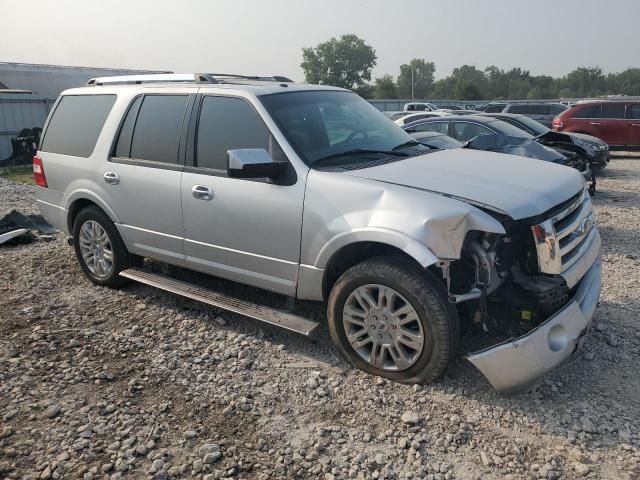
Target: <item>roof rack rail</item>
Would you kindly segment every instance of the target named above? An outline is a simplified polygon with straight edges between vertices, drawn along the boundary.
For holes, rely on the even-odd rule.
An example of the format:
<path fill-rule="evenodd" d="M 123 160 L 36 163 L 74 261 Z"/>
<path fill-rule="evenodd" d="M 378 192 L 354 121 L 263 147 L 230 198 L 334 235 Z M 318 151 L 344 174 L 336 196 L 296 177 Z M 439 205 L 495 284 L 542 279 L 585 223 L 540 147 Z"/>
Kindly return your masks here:
<path fill-rule="evenodd" d="M 233 80 L 250 81 L 265 81 L 287 83 L 292 83 L 293 81 L 287 77 L 277 75 L 269 76 L 253 76 L 230 74 L 196 73 L 182 74 L 158 74 L 130 75 L 92 78 L 85 85 L 90 86 L 114 85 L 173 82 L 185 82 L 208 83 L 218 84 L 221 83 L 234 83 Z"/>

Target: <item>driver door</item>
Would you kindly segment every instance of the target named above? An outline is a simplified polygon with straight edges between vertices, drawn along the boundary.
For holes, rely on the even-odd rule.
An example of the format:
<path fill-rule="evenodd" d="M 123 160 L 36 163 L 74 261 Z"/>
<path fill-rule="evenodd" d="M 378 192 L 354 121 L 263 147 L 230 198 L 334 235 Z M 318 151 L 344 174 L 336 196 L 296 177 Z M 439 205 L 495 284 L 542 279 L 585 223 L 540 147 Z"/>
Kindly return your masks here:
<path fill-rule="evenodd" d="M 277 184 L 267 179 L 252 179 L 232 178 L 227 175 L 227 151 L 232 149 L 265 148 L 274 158 L 285 159 L 285 155 L 258 113 L 249 101 L 241 97 L 205 95 L 197 101 L 198 119 L 192 146 L 193 154 L 182 176 L 182 201 L 185 237 L 184 245 L 187 265 L 196 270 L 292 296 L 295 295 L 299 262 L 305 177 L 297 177 L 294 168 L 288 182 Z"/>

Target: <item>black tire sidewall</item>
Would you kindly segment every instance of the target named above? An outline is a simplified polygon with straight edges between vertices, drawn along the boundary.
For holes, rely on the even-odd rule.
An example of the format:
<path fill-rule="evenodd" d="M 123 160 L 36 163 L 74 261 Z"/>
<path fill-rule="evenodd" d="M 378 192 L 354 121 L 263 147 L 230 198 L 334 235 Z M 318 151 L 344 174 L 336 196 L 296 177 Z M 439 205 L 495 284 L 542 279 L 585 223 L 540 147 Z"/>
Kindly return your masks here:
<path fill-rule="evenodd" d="M 74 246 L 74 250 L 80 266 L 85 276 L 95 284 L 100 286 L 115 287 L 121 286 L 124 282 L 124 278 L 119 276 L 119 272 L 129 267 L 129 254 L 114 224 L 104 212 L 96 207 L 87 207 L 78 213 L 74 221 L 73 230 Z M 89 270 L 81 254 L 79 243 L 79 232 L 83 224 L 90 220 L 97 222 L 105 231 L 112 247 L 113 255 L 113 266 L 110 275 L 106 277 L 97 277 Z"/>
<path fill-rule="evenodd" d="M 458 331 L 451 325 L 447 325 L 447 334 L 438 328 L 436 317 L 450 316 L 452 311 L 448 307 L 446 298 L 418 272 L 409 263 L 385 259 L 376 259 L 357 266 L 347 271 L 336 283 L 329 298 L 329 331 L 334 342 L 343 355 L 355 366 L 363 371 L 388 378 L 401 383 L 416 383 L 433 381 L 444 373 L 443 362 L 447 365 L 457 342 L 452 341 Z M 343 308 L 348 297 L 356 288 L 366 284 L 380 284 L 394 289 L 406 299 L 417 312 L 423 329 L 425 340 L 424 348 L 418 360 L 408 369 L 401 371 L 389 371 L 378 369 L 361 358 L 352 348 L 347 338 L 343 322 Z M 435 306 L 440 312 L 434 311 L 434 299 L 441 304 Z M 399 275 L 399 263 L 404 272 Z M 426 296 L 430 296 L 431 301 L 427 301 Z M 452 324 L 456 319 L 449 319 Z"/>

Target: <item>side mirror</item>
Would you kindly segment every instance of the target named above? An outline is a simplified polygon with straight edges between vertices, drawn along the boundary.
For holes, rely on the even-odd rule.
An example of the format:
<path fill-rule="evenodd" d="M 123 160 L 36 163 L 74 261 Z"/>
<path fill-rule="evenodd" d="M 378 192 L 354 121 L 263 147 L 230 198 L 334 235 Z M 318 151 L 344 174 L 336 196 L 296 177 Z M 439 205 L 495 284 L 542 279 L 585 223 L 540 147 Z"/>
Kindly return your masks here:
<path fill-rule="evenodd" d="M 228 165 L 227 172 L 230 177 L 241 178 L 272 178 L 284 173 L 289 163 L 285 161 L 275 161 L 265 149 L 259 148 L 257 149 L 235 149 L 227 151 L 228 159 Z"/>

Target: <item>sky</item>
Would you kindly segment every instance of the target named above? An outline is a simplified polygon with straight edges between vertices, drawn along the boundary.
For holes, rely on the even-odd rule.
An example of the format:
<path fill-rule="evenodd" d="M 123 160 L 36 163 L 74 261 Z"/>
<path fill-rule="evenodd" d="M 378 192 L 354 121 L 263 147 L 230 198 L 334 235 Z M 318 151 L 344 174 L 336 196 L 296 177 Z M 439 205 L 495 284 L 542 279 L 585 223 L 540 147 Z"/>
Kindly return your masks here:
<path fill-rule="evenodd" d="M 0 0 L 3 21 L 0 30 L 0 61 L 100 67 L 171 70 L 177 72 L 202 72 L 285 75 L 302 82 L 301 49 L 343 34 L 355 33 L 375 49 L 378 59 L 372 75 L 398 74 L 400 65 L 414 58 L 424 58 L 436 64 L 436 78 L 446 77 L 457 65 L 468 64 L 481 68 L 492 64 L 502 68 L 522 67 L 534 74 L 561 76 L 579 66 L 598 66 L 607 72 L 621 71 L 630 66 L 640 67 L 640 0 L 265 0 L 30 0 Z"/>

